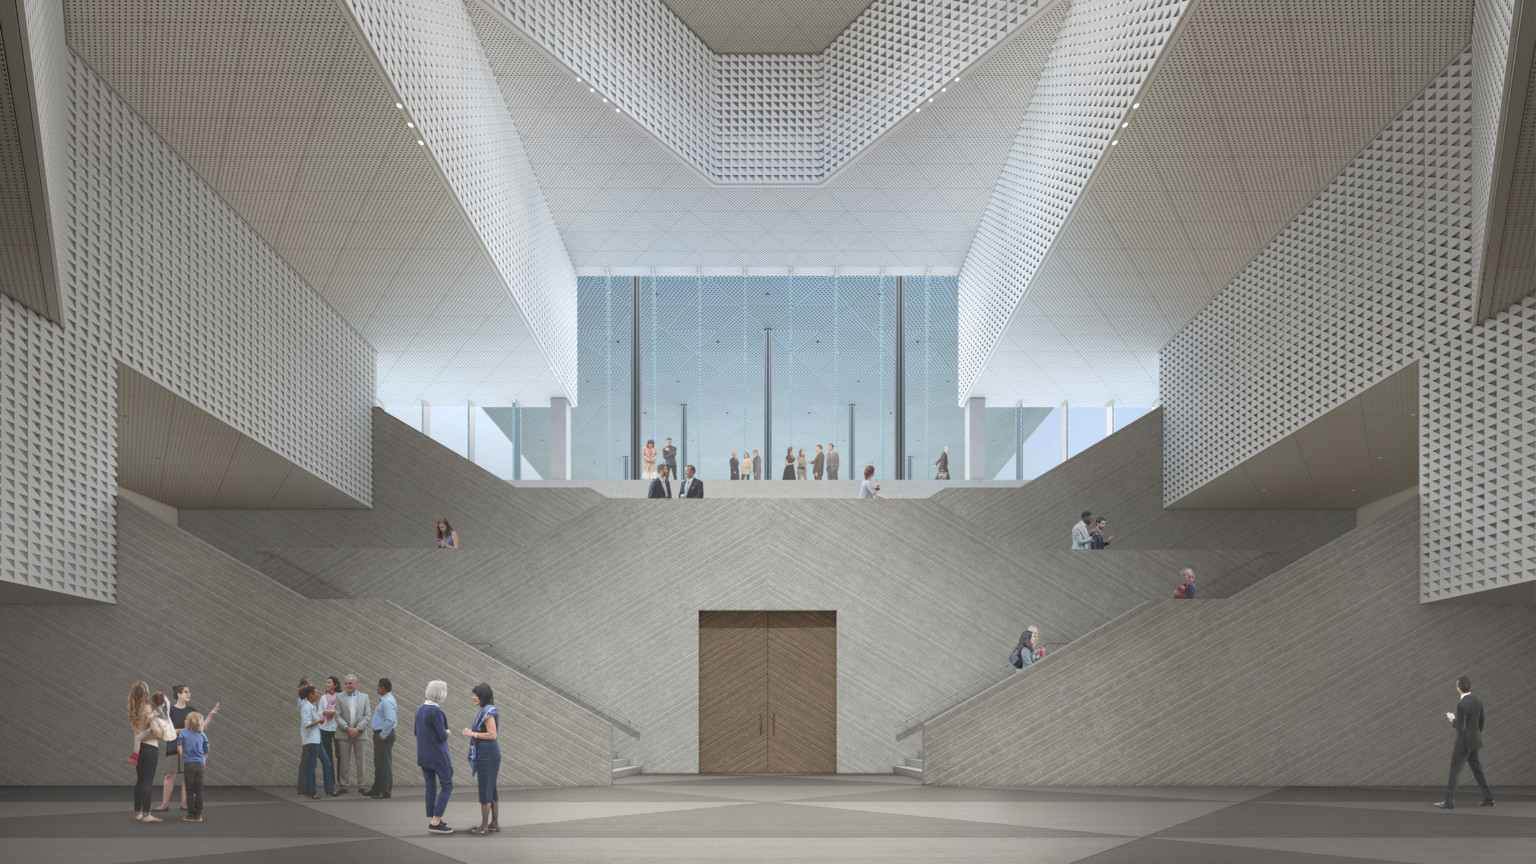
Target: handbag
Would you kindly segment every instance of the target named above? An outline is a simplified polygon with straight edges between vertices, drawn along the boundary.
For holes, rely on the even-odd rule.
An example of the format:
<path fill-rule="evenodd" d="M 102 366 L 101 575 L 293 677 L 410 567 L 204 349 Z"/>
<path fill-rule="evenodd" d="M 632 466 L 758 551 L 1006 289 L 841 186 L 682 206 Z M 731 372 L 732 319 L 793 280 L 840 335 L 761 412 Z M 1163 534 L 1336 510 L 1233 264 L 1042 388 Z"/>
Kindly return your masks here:
<path fill-rule="evenodd" d="M 157 740 L 168 741 L 174 741 L 177 737 L 175 729 L 167 718 L 162 717 L 157 714 L 152 720 L 150 726 Z"/>

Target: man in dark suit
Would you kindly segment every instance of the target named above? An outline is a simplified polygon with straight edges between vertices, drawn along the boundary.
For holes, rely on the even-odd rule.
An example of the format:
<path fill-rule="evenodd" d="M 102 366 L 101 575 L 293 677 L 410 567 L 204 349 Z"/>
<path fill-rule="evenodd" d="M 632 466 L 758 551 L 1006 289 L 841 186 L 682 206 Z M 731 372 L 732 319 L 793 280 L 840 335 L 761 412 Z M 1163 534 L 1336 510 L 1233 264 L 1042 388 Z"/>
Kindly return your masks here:
<path fill-rule="evenodd" d="M 818 480 L 823 479 L 825 462 L 825 454 L 821 445 L 816 445 L 816 451 L 813 462 L 813 479 Z"/>
<path fill-rule="evenodd" d="M 830 443 L 827 446 L 827 479 L 832 480 L 839 480 L 840 454 L 836 452 L 834 444 Z"/>
<path fill-rule="evenodd" d="M 752 475 L 751 479 L 756 480 L 761 480 L 761 459 L 757 450 L 752 450 Z"/>
<path fill-rule="evenodd" d="M 1454 799 L 1463 765 L 1469 765 L 1484 797 L 1480 806 L 1493 807 L 1495 802 L 1481 765 L 1480 756 L 1484 718 L 1483 704 L 1479 698 L 1470 692 L 1469 676 L 1461 675 L 1456 682 L 1459 699 L 1455 712 L 1447 712 L 1447 718 L 1457 733 L 1454 747 L 1447 792 L 1444 800 L 1433 805 L 1438 808 L 1447 810 L 1455 808 Z"/>
<path fill-rule="evenodd" d="M 704 498 L 703 482 L 695 477 L 695 468 L 692 464 L 684 468 L 686 478 L 681 485 L 678 496 L 680 500 L 685 498 L 698 499 Z"/>
<path fill-rule="evenodd" d="M 669 471 L 667 465 L 661 465 L 658 470 L 658 477 L 652 480 L 647 495 L 647 499 L 668 499 L 672 498 L 669 476 Z"/>
<path fill-rule="evenodd" d="M 678 476 L 677 455 L 677 447 L 673 445 L 671 438 L 667 438 L 661 452 L 662 461 L 668 467 L 670 476 Z"/>

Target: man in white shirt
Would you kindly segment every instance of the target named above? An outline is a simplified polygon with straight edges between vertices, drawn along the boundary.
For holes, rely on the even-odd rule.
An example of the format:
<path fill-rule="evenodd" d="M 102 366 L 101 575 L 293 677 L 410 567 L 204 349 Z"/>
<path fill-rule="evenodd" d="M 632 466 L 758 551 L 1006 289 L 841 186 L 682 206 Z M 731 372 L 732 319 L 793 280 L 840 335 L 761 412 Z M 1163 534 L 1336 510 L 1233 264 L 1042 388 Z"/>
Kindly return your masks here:
<path fill-rule="evenodd" d="M 1090 527 L 1092 523 L 1092 512 L 1086 510 L 1082 512 L 1080 521 L 1073 526 L 1072 533 L 1072 550 L 1088 550 L 1092 548 L 1092 542 L 1090 532 Z"/>

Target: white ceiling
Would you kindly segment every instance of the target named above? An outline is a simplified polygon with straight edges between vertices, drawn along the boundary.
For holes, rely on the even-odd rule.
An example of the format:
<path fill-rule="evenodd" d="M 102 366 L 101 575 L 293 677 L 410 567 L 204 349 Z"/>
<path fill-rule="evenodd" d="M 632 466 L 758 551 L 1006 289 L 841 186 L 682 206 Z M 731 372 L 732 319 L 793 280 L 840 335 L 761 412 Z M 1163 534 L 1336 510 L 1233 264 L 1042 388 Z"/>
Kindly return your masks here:
<path fill-rule="evenodd" d="M 550 394 L 562 392 L 501 278 L 435 163 L 415 139 L 367 48 L 348 22 L 340 4 L 325 1 L 239 0 L 197 5 L 195 17 L 184 6 L 147 0 L 70 0 L 66 9 L 69 45 L 331 305 L 377 349 L 379 396 L 387 405 L 416 402 L 498 404 L 547 404 Z"/>
<path fill-rule="evenodd" d="M 995 404 L 1053 405 L 1058 403 L 1148 405 L 1157 398 L 1158 351 L 1201 309 L 1464 48 L 1471 33 L 1472 0 L 1198 0 L 1163 55 L 1116 145 L 1103 158 L 971 391 Z"/>
<path fill-rule="evenodd" d="M 746 2 L 727 0 L 663 0 L 667 7 L 716 54 L 813 54 L 823 52 L 874 0 L 753 0 Z"/>
<path fill-rule="evenodd" d="M 722 187 L 708 181 L 635 122 L 615 110 L 494 13 L 471 2 L 469 9 L 574 265 L 584 274 L 640 268 L 794 268 L 801 273 L 826 268 L 910 268 L 952 274 L 959 269 L 1068 5 L 1061 2 L 1043 12 L 966 71 L 920 112 L 908 116 L 822 186 Z"/>

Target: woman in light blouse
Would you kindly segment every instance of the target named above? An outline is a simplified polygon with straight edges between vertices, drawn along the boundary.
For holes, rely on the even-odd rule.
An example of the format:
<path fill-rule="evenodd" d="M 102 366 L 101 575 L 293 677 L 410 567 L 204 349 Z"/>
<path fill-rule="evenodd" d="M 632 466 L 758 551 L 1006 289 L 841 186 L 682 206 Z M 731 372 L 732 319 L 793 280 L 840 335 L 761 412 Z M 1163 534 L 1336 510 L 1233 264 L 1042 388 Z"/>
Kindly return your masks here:
<path fill-rule="evenodd" d="M 472 726 L 462 730 L 462 734 L 471 739 L 469 759 L 472 771 L 478 782 L 478 794 L 482 812 L 482 824 L 477 828 L 469 828 L 471 833 L 480 835 L 499 831 L 499 799 L 495 788 L 500 762 L 499 745 L 497 741 L 497 725 L 498 713 L 495 707 L 492 690 L 487 683 L 480 683 L 472 689 L 472 698 L 477 708 L 477 716 Z"/>

